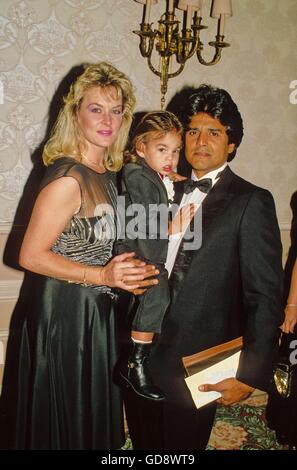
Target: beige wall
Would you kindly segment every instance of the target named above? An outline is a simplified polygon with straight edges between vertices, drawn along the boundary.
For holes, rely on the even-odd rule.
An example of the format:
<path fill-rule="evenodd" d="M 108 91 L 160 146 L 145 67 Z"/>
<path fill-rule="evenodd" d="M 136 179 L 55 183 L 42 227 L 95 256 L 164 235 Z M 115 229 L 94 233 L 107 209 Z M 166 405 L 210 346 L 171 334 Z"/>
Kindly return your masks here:
<path fill-rule="evenodd" d="M 45 131 L 49 106 L 54 92 L 61 80 L 74 65 L 89 61 L 108 60 L 127 73 L 134 82 L 138 103 L 138 111 L 159 108 L 159 80 L 149 71 L 144 59 L 140 57 L 137 37 L 131 31 L 138 28 L 142 12 L 142 5 L 131 0 L 0 0 L 0 80 L 4 86 L 4 103 L 0 105 L 0 247 L 3 251 L 23 188 L 32 167 L 30 156 L 42 139 Z M 275 198 L 286 253 L 289 241 L 291 214 L 289 205 L 291 196 L 296 189 L 297 175 L 296 155 L 297 129 L 296 123 L 297 107 L 289 102 L 290 83 L 297 78 L 297 29 L 297 0 L 233 0 L 234 16 L 227 22 L 226 39 L 232 46 L 223 52 L 222 61 L 214 67 L 202 67 L 194 56 L 186 66 L 183 74 L 169 82 L 168 100 L 185 85 L 197 85 L 203 81 L 227 88 L 239 105 L 245 123 L 245 137 L 232 167 L 237 172 L 251 181 L 269 189 Z M 1 338 L 5 337 L 10 313 L 19 289 L 21 274 L 0 264 L 0 364 L 2 359 Z M 204 44 L 213 39 L 215 22 L 208 17 L 211 0 L 204 0 L 203 22 L 211 27 L 202 34 Z M 152 21 L 156 22 L 165 4 L 165 0 L 160 0 L 157 6 L 152 7 Z M 209 46 L 204 46 L 209 59 Z"/>

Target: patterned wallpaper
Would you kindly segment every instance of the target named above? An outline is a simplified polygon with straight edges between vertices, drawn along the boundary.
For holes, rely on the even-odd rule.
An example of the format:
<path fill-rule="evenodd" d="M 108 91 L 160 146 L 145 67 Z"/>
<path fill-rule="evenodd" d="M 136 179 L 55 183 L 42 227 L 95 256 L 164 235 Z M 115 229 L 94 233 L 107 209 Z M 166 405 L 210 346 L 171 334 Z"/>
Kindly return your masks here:
<path fill-rule="evenodd" d="M 45 134 L 50 106 L 55 92 L 61 81 L 73 66 L 90 61 L 108 60 L 127 73 L 135 85 L 139 111 L 159 108 L 159 80 L 149 70 L 138 49 L 138 38 L 131 31 L 138 28 L 142 12 L 142 5 L 131 0 L 0 0 L 0 225 L 11 224 L 24 187 L 32 168 L 32 157 Z M 222 62 L 213 67 L 203 67 L 194 56 L 186 66 L 182 75 L 169 81 L 168 101 L 186 85 L 195 85 L 205 82 L 224 87 L 231 93 L 239 105 L 245 124 L 245 135 L 244 140 L 232 167 L 244 177 L 271 190 L 276 200 L 279 222 L 288 225 L 291 219 L 290 198 L 297 189 L 296 145 L 297 139 L 297 105 L 290 103 L 290 83 L 297 78 L 297 0 L 233 0 L 233 17 L 227 21 L 226 38 L 232 46 L 223 52 Z M 213 38 L 216 21 L 209 18 L 210 0 L 204 0 L 203 21 L 211 27 L 203 33 L 202 39 L 205 44 Z M 152 7 L 151 20 L 156 22 L 165 6 L 165 0 L 159 0 L 158 4 Z M 209 48 L 205 47 L 206 56 L 210 57 Z"/>

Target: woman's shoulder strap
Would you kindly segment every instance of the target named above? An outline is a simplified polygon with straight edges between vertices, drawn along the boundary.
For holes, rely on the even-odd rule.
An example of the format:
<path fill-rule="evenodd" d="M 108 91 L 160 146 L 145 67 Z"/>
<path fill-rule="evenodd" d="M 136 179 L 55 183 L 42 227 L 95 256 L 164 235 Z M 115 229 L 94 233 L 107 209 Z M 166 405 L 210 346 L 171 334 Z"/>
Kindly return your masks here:
<path fill-rule="evenodd" d="M 48 166 L 44 177 L 42 181 L 40 187 L 40 191 L 47 185 L 53 181 L 61 177 L 67 176 L 74 177 L 78 182 L 81 187 L 81 182 L 82 176 L 80 170 L 80 166 L 74 158 L 65 156 L 66 157 L 61 157 L 55 160 L 52 164 Z"/>

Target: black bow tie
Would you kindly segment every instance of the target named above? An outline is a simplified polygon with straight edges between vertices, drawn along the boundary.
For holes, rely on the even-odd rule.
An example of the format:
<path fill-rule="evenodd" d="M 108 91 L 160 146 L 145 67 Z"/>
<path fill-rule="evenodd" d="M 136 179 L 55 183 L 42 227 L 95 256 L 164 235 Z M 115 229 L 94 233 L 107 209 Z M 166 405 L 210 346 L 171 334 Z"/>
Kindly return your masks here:
<path fill-rule="evenodd" d="M 195 188 L 198 188 L 201 192 L 206 193 L 208 193 L 212 187 L 212 179 L 210 178 L 206 178 L 196 181 L 195 181 L 191 179 L 186 180 L 184 184 L 184 192 L 185 194 L 189 194 L 190 192 L 194 191 Z"/>

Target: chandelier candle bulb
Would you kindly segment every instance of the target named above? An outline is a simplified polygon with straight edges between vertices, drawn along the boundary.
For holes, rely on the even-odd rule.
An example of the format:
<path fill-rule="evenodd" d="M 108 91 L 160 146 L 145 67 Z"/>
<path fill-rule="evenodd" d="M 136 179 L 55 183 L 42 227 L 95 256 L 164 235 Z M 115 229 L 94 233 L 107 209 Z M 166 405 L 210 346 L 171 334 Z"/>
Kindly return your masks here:
<path fill-rule="evenodd" d="M 224 35 L 225 27 L 225 14 L 221 14 L 220 16 L 219 29 L 219 35 L 223 36 Z"/>
<path fill-rule="evenodd" d="M 149 23 L 150 14 L 151 6 L 151 0 L 147 0 L 146 3 L 145 8 L 144 6 L 145 10 L 145 14 L 144 23 Z"/>
<path fill-rule="evenodd" d="M 186 29 L 191 29 L 192 10 L 192 6 L 190 5 L 188 5 L 187 8 L 186 25 Z"/>
<path fill-rule="evenodd" d="M 169 0 L 168 10 L 169 12 L 173 12 L 174 10 L 174 0 Z"/>

